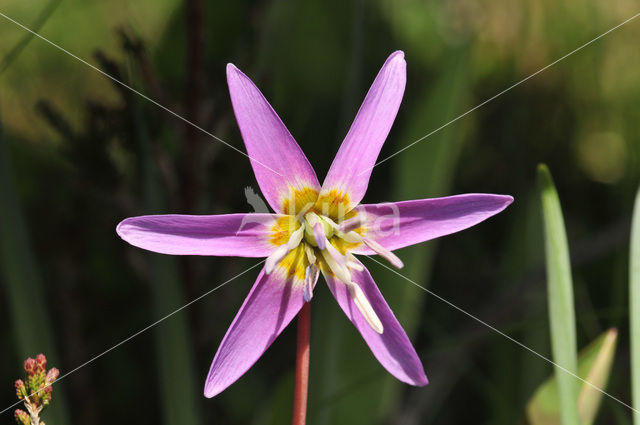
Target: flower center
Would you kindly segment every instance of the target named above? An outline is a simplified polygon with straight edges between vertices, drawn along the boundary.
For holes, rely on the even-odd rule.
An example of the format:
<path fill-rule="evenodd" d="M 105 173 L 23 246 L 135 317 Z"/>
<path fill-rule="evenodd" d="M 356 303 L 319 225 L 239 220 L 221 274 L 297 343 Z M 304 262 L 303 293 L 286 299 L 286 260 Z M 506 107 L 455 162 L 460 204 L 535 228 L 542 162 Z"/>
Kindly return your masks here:
<path fill-rule="evenodd" d="M 283 210 L 290 214 L 280 218 L 274 228 L 270 241 L 278 247 L 267 258 L 265 265 L 265 273 L 271 274 L 276 268 L 295 284 L 298 282 L 303 285 L 303 298 L 308 303 L 313 296 L 313 289 L 318 279 L 320 271 L 346 286 L 355 305 L 374 331 L 382 333 L 383 327 L 381 322 L 362 289 L 352 278 L 353 274 L 364 271 L 364 267 L 350 252 L 363 244 L 372 251 L 389 261 L 393 265 L 399 268 L 403 266 L 402 261 L 394 254 L 366 235 L 369 226 L 363 212 L 348 211 L 348 196 L 335 190 L 318 198 L 317 191 L 309 190 L 292 191 L 291 198 L 284 201 Z"/>
<path fill-rule="evenodd" d="M 365 237 L 367 227 L 363 215 L 350 213 L 351 217 L 338 223 L 335 222 L 329 208 L 321 214 L 317 204 L 311 203 L 294 214 L 287 217 L 288 222 L 273 229 L 276 236 L 272 241 L 278 241 L 278 246 L 267 259 L 265 265 L 265 273 L 270 274 L 278 267 L 290 277 L 294 277 L 304 285 L 303 296 L 305 301 L 309 302 L 313 295 L 313 289 L 320 271 L 333 277 L 346 286 L 356 306 L 373 330 L 379 333 L 383 333 L 383 326 L 360 286 L 353 281 L 352 276 L 353 272 L 361 272 L 365 269 L 350 251 L 363 244 L 398 268 L 403 266 L 402 261 L 394 254 L 373 240 Z M 339 213 L 336 217 L 345 217 Z M 285 236 L 284 241 L 280 235 Z"/>

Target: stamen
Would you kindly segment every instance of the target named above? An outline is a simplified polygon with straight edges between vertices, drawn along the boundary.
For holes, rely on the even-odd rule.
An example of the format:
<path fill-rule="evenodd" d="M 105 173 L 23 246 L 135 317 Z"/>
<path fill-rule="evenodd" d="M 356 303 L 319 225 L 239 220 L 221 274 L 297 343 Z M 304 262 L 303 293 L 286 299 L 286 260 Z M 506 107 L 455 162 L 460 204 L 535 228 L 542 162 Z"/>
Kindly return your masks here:
<path fill-rule="evenodd" d="M 267 257 L 265 264 L 265 271 L 267 275 L 271 274 L 277 264 L 288 254 L 289 250 L 287 244 L 283 244 L 278 247 L 274 252 Z"/>
<path fill-rule="evenodd" d="M 326 246 L 326 239 L 323 227 L 321 223 L 320 222 L 316 222 L 313 226 L 313 232 L 315 240 L 317 245 L 320 250 L 324 250 Z"/>
<path fill-rule="evenodd" d="M 384 258 L 395 267 L 399 269 L 403 267 L 404 265 L 400 258 L 395 255 L 395 254 L 378 243 L 372 240 L 367 238 L 362 238 L 363 242 L 370 248 L 379 255 Z"/>
<path fill-rule="evenodd" d="M 357 233 L 353 231 L 347 233 L 338 235 L 340 238 L 349 243 L 358 243 L 363 241 L 363 238 Z"/>
<path fill-rule="evenodd" d="M 304 225 L 301 225 L 297 230 L 292 233 L 287 244 L 288 248 L 288 250 L 291 250 L 298 246 L 302 240 L 304 236 L 304 229 L 305 231 Z"/>
<path fill-rule="evenodd" d="M 322 250 L 321 253 L 326 262 L 330 269 L 339 280 L 346 283 L 351 281 L 351 276 L 349 271 L 346 265 L 346 260 L 342 264 L 337 261 L 331 253 L 329 249 L 326 250 Z M 332 247 L 331 244 L 327 244 L 327 247 L 331 246 L 335 252 L 335 248 Z"/>
<path fill-rule="evenodd" d="M 319 268 L 312 264 L 306 268 L 305 273 L 304 290 L 303 297 L 305 302 L 309 302 L 313 296 L 313 287 L 317 280 L 319 275 Z"/>
<path fill-rule="evenodd" d="M 316 255 L 315 257 L 314 251 L 308 244 L 304 244 L 305 251 L 307 256 L 307 258 L 310 264 L 315 264 L 316 260 Z"/>
<path fill-rule="evenodd" d="M 362 226 L 364 219 L 360 216 L 356 216 L 352 218 L 344 221 L 339 225 L 339 230 L 345 234 L 350 232 Z"/>
<path fill-rule="evenodd" d="M 379 318 L 370 304 L 361 288 L 355 283 L 351 282 L 347 284 L 351 296 L 356 306 L 372 329 L 379 334 L 383 334 L 383 326 Z"/>

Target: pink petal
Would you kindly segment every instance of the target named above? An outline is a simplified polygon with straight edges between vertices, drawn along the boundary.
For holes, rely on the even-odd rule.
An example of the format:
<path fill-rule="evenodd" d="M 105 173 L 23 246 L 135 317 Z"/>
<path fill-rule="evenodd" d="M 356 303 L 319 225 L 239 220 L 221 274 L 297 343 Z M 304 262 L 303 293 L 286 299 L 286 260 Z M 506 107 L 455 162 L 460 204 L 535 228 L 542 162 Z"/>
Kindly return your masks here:
<path fill-rule="evenodd" d="M 376 358 L 388 371 L 398 379 L 406 383 L 419 386 L 426 385 L 428 381 L 421 363 L 408 337 L 387 304 L 367 269 L 360 272 L 352 269 L 352 279 L 362 290 L 382 323 L 383 333 L 379 334 L 373 329 L 362 315 L 353 301 L 346 285 L 330 276 L 324 275 L 329 287 L 335 298 L 347 316 L 358 330 Z"/>
<path fill-rule="evenodd" d="M 227 77 L 233 109 L 257 180 L 263 194 L 273 209 L 278 213 L 283 213 L 283 202 L 291 196 L 291 189 L 300 190 L 307 188 L 318 190 L 320 186 L 316 174 L 303 152 L 271 106 L 251 80 L 232 64 L 227 64 Z"/>
<path fill-rule="evenodd" d="M 134 246 L 159 253 L 177 255 L 200 255 L 254 257 L 266 257 L 277 247 L 269 241 L 274 224 L 283 215 L 267 214 L 229 214 L 227 215 L 152 215 L 127 218 L 118 224 L 116 231 L 121 238 Z"/>
<path fill-rule="evenodd" d="M 358 204 L 362 199 L 367 189 L 371 173 L 382 146 L 393 124 L 403 96 L 406 80 L 406 64 L 403 51 L 396 51 L 387 59 L 369 90 L 357 115 L 334 160 L 322 187 L 322 193 L 327 193 L 334 189 L 349 196 L 349 209 Z"/>
<path fill-rule="evenodd" d="M 488 194 L 464 194 L 449 197 L 415 200 L 392 203 L 372 204 L 361 204 L 355 210 L 365 214 L 366 237 L 373 239 L 388 250 L 394 250 L 425 241 L 460 231 L 475 225 L 505 209 L 513 200 L 512 196 Z M 372 250 L 363 245 L 353 251 L 362 254 L 373 254 Z"/>
<path fill-rule="evenodd" d="M 286 281 L 280 273 L 265 274 L 263 269 L 223 339 L 211 365 L 205 384 L 204 395 L 209 398 L 217 395 L 238 379 L 253 365 L 297 314 L 304 303 L 303 294 L 303 285 L 298 282 L 293 285 L 291 280 Z"/>

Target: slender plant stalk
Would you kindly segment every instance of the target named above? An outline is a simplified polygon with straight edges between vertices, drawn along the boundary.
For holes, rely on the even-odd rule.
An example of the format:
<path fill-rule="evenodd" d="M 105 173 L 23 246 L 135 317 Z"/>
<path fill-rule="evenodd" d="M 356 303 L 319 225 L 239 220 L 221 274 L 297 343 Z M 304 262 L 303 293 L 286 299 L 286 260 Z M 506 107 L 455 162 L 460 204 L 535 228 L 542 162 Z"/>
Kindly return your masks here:
<path fill-rule="evenodd" d="M 297 340 L 297 346 L 296 367 L 294 397 L 292 423 L 292 425 L 304 425 L 306 422 L 306 416 L 308 392 L 309 372 L 310 348 L 310 303 L 306 302 L 298 315 Z"/>
<path fill-rule="evenodd" d="M 538 176 L 540 184 L 544 227 L 545 246 L 547 277 L 549 318 L 551 331 L 551 344 L 554 363 L 558 365 L 555 372 L 562 425 L 576 425 L 580 423 L 577 406 L 577 400 L 579 388 L 577 379 L 570 374 L 577 374 L 577 347 L 573 287 L 567 238 L 559 198 L 550 173 L 546 165 L 542 164 L 538 168 Z"/>
<path fill-rule="evenodd" d="M 636 196 L 632 221 L 629 271 L 630 287 L 630 305 L 631 359 L 632 406 L 636 409 L 640 409 L 640 187 Z M 640 425 L 640 414 L 634 412 L 633 417 L 633 421 L 634 425 Z"/>

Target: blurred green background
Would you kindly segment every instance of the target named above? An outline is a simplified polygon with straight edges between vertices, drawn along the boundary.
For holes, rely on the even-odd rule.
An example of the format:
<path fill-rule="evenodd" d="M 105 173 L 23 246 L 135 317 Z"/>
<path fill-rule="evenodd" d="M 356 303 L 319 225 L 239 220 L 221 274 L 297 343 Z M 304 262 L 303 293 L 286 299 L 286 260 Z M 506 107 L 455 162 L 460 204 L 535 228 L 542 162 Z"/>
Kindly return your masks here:
<path fill-rule="evenodd" d="M 162 213 L 223 213 L 252 211 L 243 196 L 246 185 L 258 189 L 247 159 L 0 16 L 0 318 L 0 409 L 15 402 L 12 382 L 21 376 L 22 359 L 43 352 L 63 374 L 254 264 L 256 260 L 207 257 L 172 258 L 135 249 L 118 239 L 114 226 L 126 216 Z M 226 88 L 225 63 L 233 62 L 257 83 L 304 150 L 322 180 L 368 88 L 386 57 L 394 50 L 406 51 L 408 86 L 398 117 L 379 158 L 384 158 L 639 12 L 640 5 L 632 0 L 492 0 L 263 1 L 207 2 L 203 0 L 4 1 L 0 12 L 40 32 L 45 37 L 244 151 Z M 546 296 L 543 235 L 535 165 L 545 161 L 553 174 L 565 215 L 573 272 L 578 347 L 585 347 L 610 326 L 621 330 L 608 390 L 623 400 L 630 401 L 628 315 L 629 229 L 635 191 L 640 177 L 640 20 L 631 22 L 375 168 L 365 202 L 391 201 L 471 192 L 510 193 L 517 200 L 507 211 L 468 231 L 397 252 L 407 266 L 400 272 L 546 356 L 551 355 Z M 432 384 L 416 389 L 395 381 L 379 364 L 323 286 L 319 286 L 312 307 L 311 387 L 308 416 L 310 424 L 526 424 L 526 402 L 553 371 L 551 365 L 365 258 L 382 291 L 414 343 Z M 251 370 L 221 395 L 209 401 L 202 396 L 204 380 L 217 346 L 258 273 L 256 268 L 55 384 L 52 407 L 44 417 L 48 425 L 126 422 L 140 424 L 281 424 L 290 421 L 296 327 L 290 326 Z M 630 424 L 630 411 L 606 397 L 595 423 Z M 8 411 L 1 422 L 12 421 Z"/>

